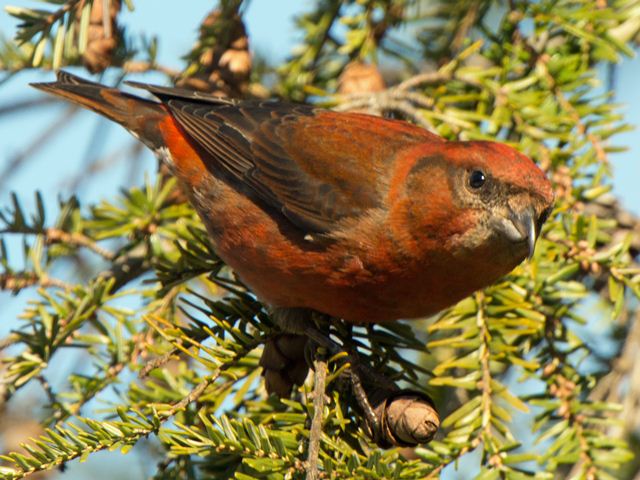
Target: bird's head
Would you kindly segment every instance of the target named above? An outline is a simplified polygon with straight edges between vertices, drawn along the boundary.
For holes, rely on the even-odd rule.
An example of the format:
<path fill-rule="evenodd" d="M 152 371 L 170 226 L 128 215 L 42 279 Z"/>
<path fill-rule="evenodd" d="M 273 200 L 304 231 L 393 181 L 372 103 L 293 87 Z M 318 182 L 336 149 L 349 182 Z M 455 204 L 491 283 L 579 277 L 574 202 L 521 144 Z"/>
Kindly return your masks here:
<path fill-rule="evenodd" d="M 447 241 L 452 242 L 451 251 L 483 256 L 482 264 L 492 266 L 505 273 L 533 253 L 536 241 L 542 226 L 552 210 L 554 196 L 550 182 L 532 160 L 509 146 L 495 142 L 472 141 L 468 142 L 445 142 L 416 162 L 408 178 L 409 197 L 415 199 L 414 207 L 420 208 L 418 204 L 420 197 L 430 199 L 422 202 L 423 224 L 426 228 L 430 225 L 448 232 Z"/>

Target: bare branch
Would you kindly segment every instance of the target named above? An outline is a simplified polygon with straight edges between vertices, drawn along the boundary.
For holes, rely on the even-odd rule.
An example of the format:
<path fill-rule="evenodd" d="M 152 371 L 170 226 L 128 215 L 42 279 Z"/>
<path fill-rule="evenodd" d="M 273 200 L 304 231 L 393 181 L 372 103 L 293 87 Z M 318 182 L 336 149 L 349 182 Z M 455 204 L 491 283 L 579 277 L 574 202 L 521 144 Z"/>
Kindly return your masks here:
<path fill-rule="evenodd" d="M 102 247 L 89 237 L 81 233 L 77 232 L 70 233 L 57 228 L 47 228 L 43 233 L 46 244 L 62 243 L 79 247 L 83 247 L 88 249 L 99 255 L 108 261 L 112 261 L 116 258 L 116 254 Z"/>
<path fill-rule="evenodd" d="M 313 404 L 313 412 L 312 422 L 309 435 L 309 441 L 307 461 L 307 469 L 306 480 L 317 480 L 319 477 L 319 471 L 318 467 L 320 444 L 322 433 L 323 415 L 326 402 L 326 391 L 327 363 L 324 353 L 324 348 L 318 347 L 315 353 L 314 368 L 315 372 L 314 379 Z"/>
<path fill-rule="evenodd" d="M 44 288 L 58 288 L 66 290 L 71 290 L 74 286 L 61 280 L 44 275 L 39 275 L 33 272 L 20 272 L 18 273 L 8 273 L 0 274 L 0 290 L 8 290 L 16 292 L 29 287 L 36 286 Z"/>

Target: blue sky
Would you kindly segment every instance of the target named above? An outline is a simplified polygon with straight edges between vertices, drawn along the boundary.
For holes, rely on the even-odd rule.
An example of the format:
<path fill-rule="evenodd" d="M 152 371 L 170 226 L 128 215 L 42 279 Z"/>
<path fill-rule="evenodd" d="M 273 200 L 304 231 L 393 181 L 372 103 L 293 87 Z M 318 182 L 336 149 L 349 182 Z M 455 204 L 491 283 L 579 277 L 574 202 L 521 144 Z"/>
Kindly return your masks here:
<path fill-rule="evenodd" d="M 0 205 L 7 205 L 10 191 L 19 191 L 27 206 L 33 205 L 32 194 L 36 189 L 42 191 L 48 204 L 54 205 L 57 196 L 67 197 L 74 192 L 74 179 L 85 161 L 92 158 L 88 140 L 98 128 L 101 141 L 109 152 L 127 144 L 129 137 L 124 131 L 89 112 L 82 111 L 76 116 L 62 135 L 58 136 L 43 150 L 34 155 L 30 163 L 15 173 L 0 191 Z M 127 25 L 130 32 L 157 33 L 161 38 L 159 62 L 178 69 L 183 65 L 180 56 L 190 49 L 195 37 L 197 25 L 214 3 L 210 0 L 191 0 L 180 2 L 173 0 L 135 0 L 136 12 L 123 14 L 121 21 Z M 295 13 L 304 10 L 311 2 L 291 0 L 252 0 L 246 17 L 252 48 L 275 62 L 284 59 L 296 44 L 296 35 L 293 29 L 292 18 Z M 65 106 L 58 105 L 16 115 L 0 117 L 0 171 L 16 154 L 20 153 L 34 136 L 64 112 Z M 629 146 L 629 151 L 612 156 L 615 171 L 615 192 L 620 195 L 627 207 L 640 214 L 640 134 L 635 130 L 616 137 L 616 144 Z M 145 153 L 144 168 L 133 169 L 123 161 L 83 182 L 79 193 L 85 203 L 98 201 L 102 198 L 112 198 L 124 181 L 138 183 L 142 180 L 145 168 L 148 172 L 155 172 L 155 163 L 150 154 Z M 640 125 L 640 90 L 637 85 L 640 74 L 640 59 L 626 59 L 619 67 L 616 101 L 626 105 L 623 111 L 627 121 L 636 127 Z M 25 98 L 36 98 L 40 93 L 28 87 L 27 82 L 51 79 L 53 74 L 34 71 L 19 75 L 0 87 L 0 106 Z M 120 478 L 142 478 L 144 467 L 130 459 L 91 473 L 94 479 L 114 477 L 119 469 L 128 472 Z M 19 305 L 6 294 L 0 293 L 0 338 L 14 326 Z M 16 22 L 2 11 L 0 15 L 0 33 L 6 37 L 12 37 Z M 0 0 L 0 7 L 8 4 L 42 7 L 37 2 L 22 0 Z M 65 478 L 83 478 L 84 467 L 76 466 L 71 469 L 75 474 Z M 161 81 L 159 77 L 145 76 L 143 81 Z M 19 245 L 12 242 L 12 247 L 18 249 Z"/>

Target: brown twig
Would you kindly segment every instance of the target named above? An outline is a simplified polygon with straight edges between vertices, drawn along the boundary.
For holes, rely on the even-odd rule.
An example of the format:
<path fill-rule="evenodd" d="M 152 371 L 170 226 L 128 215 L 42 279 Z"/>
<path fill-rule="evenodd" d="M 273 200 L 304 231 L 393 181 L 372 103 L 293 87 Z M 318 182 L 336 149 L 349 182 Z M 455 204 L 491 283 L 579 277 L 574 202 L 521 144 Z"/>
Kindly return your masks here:
<path fill-rule="evenodd" d="M 2 339 L 0 339 L 0 351 L 1 351 L 15 344 L 19 341 L 20 341 L 20 336 L 15 333 L 11 333 Z M 1 398 L 3 396 L 1 395 L 0 395 Z"/>
<path fill-rule="evenodd" d="M 306 470 L 307 468 L 306 480 L 317 480 L 319 477 L 319 466 L 318 464 L 322 431 L 323 417 L 326 400 L 327 361 L 326 361 L 324 348 L 320 347 L 316 349 L 314 363 L 314 369 L 313 414 L 311 426 L 309 434 L 309 443 Z"/>
<path fill-rule="evenodd" d="M 158 72 L 162 73 L 175 80 L 182 73 L 178 70 L 153 62 L 133 60 L 128 60 L 121 66 L 122 70 L 127 73 L 135 73 Z"/>
<path fill-rule="evenodd" d="M 138 372 L 138 378 L 143 379 L 147 377 L 150 373 L 152 371 L 168 363 L 172 358 L 177 356 L 177 355 L 180 350 L 177 348 L 172 348 L 170 351 L 146 363 L 142 369 Z"/>
<path fill-rule="evenodd" d="M 43 30 L 49 28 L 67 13 L 76 8 L 79 3 L 84 2 L 84 0 L 70 0 L 61 7 L 61 8 L 44 18 L 42 22 L 43 26 Z"/>
<path fill-rule="evenodd" d="M 402 114 L 424 128 L 431 130 L 433 129 L 433 125 L 425 119 L 418 109 L 413 106 L 413 102 L 422 107 L 433 107 L 433 101 L 427 97 L 411 92 L 404 92 L 393 88 L 382 92 L 362 94 L 356 94 L 347 96 L 347 100 L 342 102 L 333 109 L 337 111 L 350 111 L 364 108 L 373 112 L 378 113 L 386 111 L 394 111 Z"/>
<path fill-rule="evenodd" d="M 66 290 L 71 290 L 73 286 L 63 281 L 43 274 L 39 275 L 34 272 L 21 272 L 17 273 L 8 273 L 0 274 L 0 290 L 9 290 L 15 292 L 17 292 L 25 288 L 36 286 L 44 288 L 58 288 Z"/>
<path fill-rule="evenodd" d="M 458 62 L 454 60 L 438 71 L 421 73 L 406 80 L 391 88 L 378 92 L 368 92 L 337 96 L 340 102 L 334 109 L 338 111 L 348 111 L 362 109 L 366 109 L 376 114 L 387 111 L 397 112 L 424 128 L 433 131 L 434 127 L 419 110 L 421 109 L 435 109 L 435 100 L 423 94 L 411 90 L 422 85 L 447 82 L 454 79 L 475 88 L 483 87 L 478 81 L 455 73 Z"/>
<path fill-rule="evenodd" d="M 475 2 L 470 2 L 469 8 L 467 10 L 459 23 L 459 27 L 456 32 L 450 44 L 449 51 L 454 54 L 460 50 L 464 42 L 469 36 L 469 31 L 476 25 L 480 9 L 482 2 L 477 1 Z"/>
<path fill-rule="evenodd" d="M 51 406 L 57 406 L 60 404 L 56 395 L 52 387 L 48 381 L 42 374 L 41 374 L 36 376 L 36 378 L 41 385 L 50 402 Z"/>
<path fill-rule="evenodd" d="M 494 437 L 492 430 L 492 423 L 491 419 L 492 415 L 493 396 L 491 368 L 490 366 L 491 358 L 490 344 L 491 336 L 485 315 L 485 298 L 484 293 L 480 292 L 476 294 L 476 301 L 478 305 L 476 320 L 477 325 L 480 332 L 481 339 L 479 352 L 480 360 L 480 365 L 482 374 L 480 383 L 481 393 L 481 405 L 482 413 L 481 424 L 484 434 L 482 438 L 487 442 Z M 500 453 L 493 453 L 489 461 L 492 467 L 497 468 L 503 466 L 503 458 Z M 498 451 L 494 445 L 485 445 L 484 450 L 490 452 L 494 452 Z"/>
<path fill-rule="evenodd" d="M 162 412 L 162 416 L 169 417 L 174 415 L 179 411 L 184 409 L 193 402 L 198 400 L 202 395 L 208 386 L 210 385 L 219 377 L 223 370 L 222 367 L 211 375 L 207 376 L 199 383 L 180 401 L 172 405 L 169 410 Z"/>
<path fill-rule="evenodd" d="M 223 372 L 236 365 L 238 361 L 248 354 L 256 345 L 251 345 L 246 347 L 235 355 L 234 358 L 218 367 L 213 373 L 207 376 L 199 383 L 181 400 L 173 405 L 167 410 L 161 412 L 161 415 L 165 417 L 169 417 L 186 408 L 186 407 L 200 398 L 208 387 L 218 379 Z M 263 340 L 255 342 L 259 343 Z"/>
<path fill-rule="evenodd" d="M 428 84 L 445 82 L 451 79 L 453 75 L 449 72 L 440 70 L 435 72 L 427 72 L 415 75 L 397 85 L 393 89 L 402 91 L 409 90 L 421 85 Z"/>
<path fill-rule="evenodd" d="M 105 259 L 105 260 L 112 261 L 116 258 L 116 254 L 102 247 L 89 237 L 79 232 L 74 232 L 70 233 L 57 228 L 46 228 L 43 233 L 45 242 L 46 244 L 62 243 L 74 246 L 87 248 Z"/>

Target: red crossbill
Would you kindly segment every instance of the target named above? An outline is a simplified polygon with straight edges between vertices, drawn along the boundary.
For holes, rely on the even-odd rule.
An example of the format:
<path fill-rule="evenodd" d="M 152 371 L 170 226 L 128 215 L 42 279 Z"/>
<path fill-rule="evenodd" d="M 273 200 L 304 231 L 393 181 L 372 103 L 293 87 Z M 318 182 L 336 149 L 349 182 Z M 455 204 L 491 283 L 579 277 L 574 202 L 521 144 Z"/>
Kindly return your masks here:
<path fill-rule="evenodd" d="M 60 72 L 56 82 L 33 85 L 95 111 L 122 125 L 163 159 L 180 183 L 204 222 L 217 253 L 263 301 L 275 308 L 308 308 L 355 323 L 380 322 L 431 315 L 502 277 L 533 252 L 535 240 L 553 204 L 552 187 L 541 170 L 528 158 L 505 144 L 485 141 L 448 141 L 407 122 L 353 113 L 339 113 L 310 106 L 268 101 L 235 101 L 172 88 L 133 84 L 154 94 L 160 102 L 147 100 Z"/>

